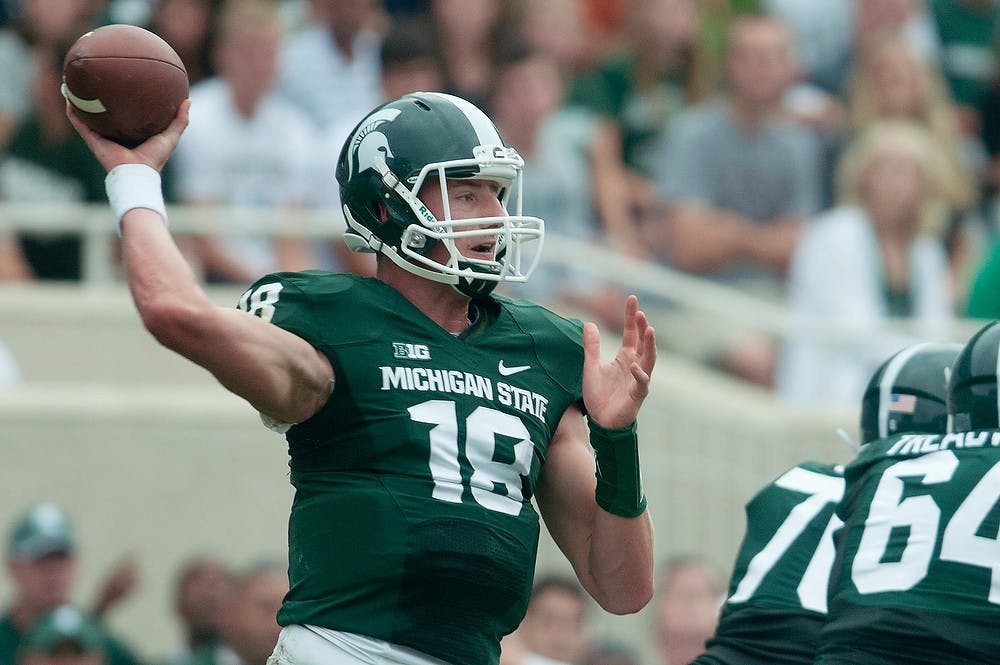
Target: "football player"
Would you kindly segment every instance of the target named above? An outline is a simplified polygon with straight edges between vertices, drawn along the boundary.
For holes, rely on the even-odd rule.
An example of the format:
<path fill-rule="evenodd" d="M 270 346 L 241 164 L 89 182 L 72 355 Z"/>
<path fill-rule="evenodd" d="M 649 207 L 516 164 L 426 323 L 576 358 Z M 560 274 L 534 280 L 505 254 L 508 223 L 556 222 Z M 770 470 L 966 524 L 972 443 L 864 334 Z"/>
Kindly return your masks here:
<path fill-rule="evenodd" d="M 523 159 L 504 143 L 490 119 L 466 100 L 438 93 L 416 93 L 385 103 L 359 122 L 342 149 L 337 171 L 352 249 L 377 253 L 376 278 L 318 272 L 267 275 L 248 288 L 236 310 L 214 307 L 196 282 L 166 228 L 158 174 L 187 123 L 187 102 L 170 128 L 132 151 L 103 139 L 69 116 L 107 170 L 108 199 L 120 224 L 127 278 L 144 324 L 161 343 L 212 372 L 226 388 L 250 402 L 270 426 L 286 433 L 295 494 L 288 527 L 290 589 L 277 618 L 284 627 L 270 662 L 275 664 L 324 663 L 496 664 L 500 638 L 514 629 L 523 617 L 531 589 L 540 523 L 531 501 L 534 497 L 550 533 L 566 555 L 585 589 L 610 613 L 631 613 L 645 606 L 652 594 L 652 534 L 639 474 L 635 421 L 655 362 L 655 333 L 632 295 L 625 301 L 623 342 L 613 361 L 601 363 L 598 327 L 563 318 L 539 306 L 490 294 L 499 281 L 524 282 L 533 267 L 530 246 L 541 243 L 543 221 L 519 213 Z"/>
<path fill-rule="evenodd" d="M 972 665 L 1000 662 L 996 630 L 1000 623 L 1000 504 L 1000 427 L 997 385 L 1000 327 L 995 323 L 983 328 L 962 348 L 950 370 L 947 392 L 947 432 L 901 434 L 892 428 L 892 417 L 915 415 L 924 407 L 940 408 L 938 397 L 921 393 L 896 398 L 891 383 L 885 394 L 894 395 L 887 412 L 878 417 L 889 425 L 845 468 L 846 494 L 836 513 L 846 523 L 837 537 L 837 555 L 831 576 L 828 621 L 821 633 L 818 665 L 880 665 L 886 663 Z"/>
<path fill-rule="evenodd" d="M 805 665 L 813 663 L 827 612 L 828 582 L 835 555 L 834 533 L 843 524 L 835 511 L 845 492 L 844 466 L 809 461 L 791 468 L 758 492 L 746 505 L 747 525 L 715 636 L 707 642 L 707 651 L 693 662 L 698 665 L 757 665 L 772 664 Z M 862 442 L 876 442 L 892 434 L 915 433 L 944 433 L 946 421 L 946 372 L 962 347 L 957 344 L 919 344 L 902 350 L 884 362 L 871 377 L 862 399 L 860 425 Z M 860 458 L 868 459 L 868 449 L 877 450 L 878 442 L 864 448 Z"/>

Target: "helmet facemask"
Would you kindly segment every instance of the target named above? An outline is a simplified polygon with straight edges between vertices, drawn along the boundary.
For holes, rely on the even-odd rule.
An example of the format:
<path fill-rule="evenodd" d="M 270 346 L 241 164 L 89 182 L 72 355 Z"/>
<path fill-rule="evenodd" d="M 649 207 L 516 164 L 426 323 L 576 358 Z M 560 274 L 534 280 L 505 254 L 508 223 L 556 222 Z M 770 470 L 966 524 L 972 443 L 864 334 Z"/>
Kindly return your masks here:
<path fill-rule="evenodd" d="M 364 238 L 363 247 L 357 247 L 357 237 L 352 249 L 378 251 L 409 272 L 434 281 L 451 284 L 460 292 L 471 297 L 488 294 L 501 282 L 523 283 L 527 280 L 540 259 L 544 227 L 542 219 L 523 215 L 521 205 L 523 160 L 514 149 L 501 146 L 478 146 L 474 158 L 452 160 L 427 164 L 405 183 L 390 168 L 382 155 L 375 156 L 373 166 L 380 176 L 387 198 L 393 197 L 407 209 L 405 225 L 393 214 L 387 222 L 403 226 L 398 244 L 389 245 L 378 238 L 367 228 L 356 222 L 346 205 L 345 212 L 350 228 Z M 467 179 L 491 180 L 500 186 L 499 200 L 505 214 L 500 216 L 452 219 L 448 190 L 448 179 Z M 433 177 L 440 183 L 442 219 L 438 219 L 418 196 L 423 185 Z M 455 240 L 480 238 L 493 249 L 490 259 L 462 255 Z M 447 250 L 447 259 L 442 261 L 430 256 L 431 250 L 439 243 Z M 512 202 L 515 214 L 507 213 Z"/>

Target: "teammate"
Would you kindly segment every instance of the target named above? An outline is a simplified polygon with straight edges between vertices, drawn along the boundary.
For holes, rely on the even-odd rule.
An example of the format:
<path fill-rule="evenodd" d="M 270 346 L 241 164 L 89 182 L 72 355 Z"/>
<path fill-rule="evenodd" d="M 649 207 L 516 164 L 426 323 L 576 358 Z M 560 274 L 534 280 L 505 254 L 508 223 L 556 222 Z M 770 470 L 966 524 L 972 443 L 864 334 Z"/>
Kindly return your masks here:
<path fill-rule="evenodd" d="M 697 665 L 749 665 L 768 664 L 807 665 L 813 663 L 822 626 L 826 620 L 828 581 L 834 558 L 834 533 L 842 524 L 835 511 L 845 492 L 844 466 L 807 461 L 790 469 L 757 493 L 746 506 L 747 530 L 736 561 L 729 592 L 715 636 L 708 641 L 708 650 L 693 662 Z M 920 344 L 903 349 L 884 362 L 871 377 L 862 398 L 860 430 L 863 442 L 872 442 L 905 433 L 944 433 L 946 421 L 946 372 L 962 347 L 957 344 Z"/>
<path fill-rule="evenodd" d="M 109 173 L 107 193 L 121 226 L 126 275 L 143 323 L 160 342 L 212 372 L 224 386 L 251 403 L 272 427 L 287 432 L 294 497 L 289 524 L 290 589 L 278 617 L 284 628 L 270 663 L 498 663 L 500 638 L 518 625 L 530 595 L 539 526 L 531 498 L 587 591 L 609 612 L 628 613 L 640 610 L 652 595 L 652 534 L 639 474 L 635 422 L 655 361 L 655 335 L 632 295 L 625 302 L 623 343 L 613 361 L 601 363 L 597 326 L 564 319 L 535 304 L 489 295 L 499 281 L 523 281 L 530 273 L 529 248 L 544 232 L 539 219 L 508 214 L 506 202 L 519 195 L 522 161 L 481 111 L 459 97 L 420 92 L 383 104 L 362 120 L 346 142 L 336 171 L 353 248 L 379 253 L 375 279 L 313 271 L 268 275 L 250 287 L 235 310 L 214 307 L 194 279 L 166 229 L 157 175 L 187 123 L 187 101 L 168 130 L 131 151 L 104 140 L 70 117 Z"/>
<path fill-rule="evenodd" d="M 1000 427 L 997 385 L 1000 326 L 994 322 L 977 333 L 963 348 L 951 368 L 947 394 L 949 433 L 895 435 L 869 443 L 845 470 L 846 492 L 837 514 L 846 524 L 837 537 L 837 555 L 831 576 L 828 621 L 821 634 L 817 665 L 881 665 L 885 663 L 971 665 L 1000 663 L 996 632 L 1000 622 L 1000 543 L 998 539 L 998 500 L 1000 496 Z M 931 399 L 918 395 L 895 397 L 892 403 L 897 412 L 915 413 Z"/>

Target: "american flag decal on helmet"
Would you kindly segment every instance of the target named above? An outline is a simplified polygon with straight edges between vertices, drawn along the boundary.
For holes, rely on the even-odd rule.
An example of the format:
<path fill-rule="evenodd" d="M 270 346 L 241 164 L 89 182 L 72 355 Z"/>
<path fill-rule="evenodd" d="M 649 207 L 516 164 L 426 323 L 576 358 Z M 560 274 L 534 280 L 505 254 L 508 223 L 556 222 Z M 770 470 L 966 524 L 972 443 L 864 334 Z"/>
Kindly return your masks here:
<path fill-rule="evenodd" d="M 916 398 L 914 395 L 906 394 L 897 394 L 895 393 L 890 396 L 889 411 L 900 413 L 913 413 L 916 405 Z"/>

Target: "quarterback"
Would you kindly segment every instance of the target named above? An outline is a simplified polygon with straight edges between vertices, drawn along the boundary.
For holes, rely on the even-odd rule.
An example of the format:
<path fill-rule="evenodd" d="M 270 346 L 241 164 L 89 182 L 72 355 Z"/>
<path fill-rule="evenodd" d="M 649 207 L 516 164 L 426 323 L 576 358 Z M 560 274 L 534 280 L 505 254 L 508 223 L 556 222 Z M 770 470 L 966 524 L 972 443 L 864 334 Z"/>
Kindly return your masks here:
<path fill-rule="evenodd" d="M 652 531 L 640 480 L 635 422 L 655 363 L 655 336 L 633 295 L 625 300 L 623 344 L 612 361 L 601 362 L 598 327 L 559 316 L 540 306 L 491 294 L 499 282 L 524 282 L 537 262 L 544 222 L 520 213 L 522 158 L 505 144 L 487 115 L 463 99 L 438 93 L 415 93 L 381 105 L 359 123 L 343 146 L 336 173 L 349 229 L 345 239 L 352 250 L 377 253 L 376 278 L 313 271 L 266 275 L 250 286 L 234 310 L 213 307 L 183 260 L 166 228 L 158 174 L 186 126 L 187 102 L 170 128 L 131 151 L 103 139 L 69 116 L 107 170 L 108 198 L 120 225 L 127 279 L 144 325 L 162 344 L 212 372 L 224 386 L 256 407 L 266 425 L 286 434 L 294 495 L 288 529 L 290 589 L 277 618 L 283 629 L 270 662 L 275 665 L 382 663 L 488 665 L 498 663 L 500 638 L 515 629 L 525 612 L 533 577 L 540 522 L 531 500 L 587 591 L 607 612 L 632 613 L 644 607 L 652 593 Z"/>

